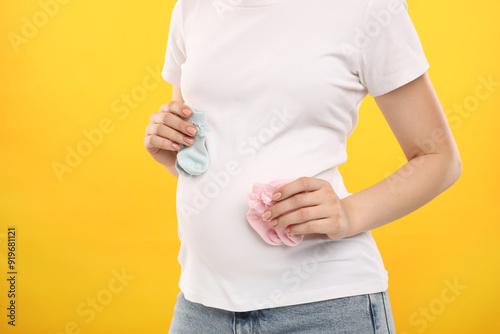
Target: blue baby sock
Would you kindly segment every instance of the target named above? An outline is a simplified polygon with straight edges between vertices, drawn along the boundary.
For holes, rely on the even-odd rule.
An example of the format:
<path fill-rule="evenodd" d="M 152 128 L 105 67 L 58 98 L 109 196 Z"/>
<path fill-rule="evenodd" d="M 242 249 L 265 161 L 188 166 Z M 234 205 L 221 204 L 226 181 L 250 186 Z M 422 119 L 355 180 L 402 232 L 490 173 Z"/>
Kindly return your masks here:
<path fill-rule="evenodd" d="M 193 113 L 189 118 L 183 118 L 197 127 L 198 131 L 194 137 L 194 142 L 190 147 L 180 143 L 180 148 L 177 154 L 177 159 L 175 165 L 176 168 L 179 173 L 185 176 L 194 176 L 202 174 L 208 169 L 209 161 L 209 156 L 205 144 L 205 136 L 210 130 L 210 129 L 206 121 L 206 115 L 204 111 L 190 107 Z"/>

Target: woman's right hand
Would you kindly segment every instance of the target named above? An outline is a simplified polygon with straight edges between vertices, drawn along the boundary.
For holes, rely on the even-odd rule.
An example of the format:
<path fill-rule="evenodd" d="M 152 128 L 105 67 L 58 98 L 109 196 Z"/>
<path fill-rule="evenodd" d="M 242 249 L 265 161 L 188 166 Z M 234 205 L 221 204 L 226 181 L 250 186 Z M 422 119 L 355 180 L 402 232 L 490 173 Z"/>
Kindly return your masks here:
<path fill-rule="evenodd" d="M 150 122 L 146 128 L 146 134 L 144 140 L 144 145 L 151 156 L 158 162 L 166 167 L 171 172 L 175 164 L 177 153 L 180 147 L 180 143 L 187 146 L 191 146 L 194 142 L 194 136 L 198 129 L 192 124 L 180 117 L 189 118 L 192 114 L 191 109 L 186 105 L 177 101 L 171 101 L 166 104 L 163 104 L 158 111 L 150 115 Z"/>

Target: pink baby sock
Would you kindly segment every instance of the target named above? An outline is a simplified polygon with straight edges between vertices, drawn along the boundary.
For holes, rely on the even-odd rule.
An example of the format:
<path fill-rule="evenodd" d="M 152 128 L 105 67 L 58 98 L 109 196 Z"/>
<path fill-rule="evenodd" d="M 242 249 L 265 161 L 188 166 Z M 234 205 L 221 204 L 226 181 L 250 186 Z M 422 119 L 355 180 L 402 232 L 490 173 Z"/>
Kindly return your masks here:
<path fill-rule="evenodd" d="M 284 227 L 274 228 L 270 227 L 269 222 L 262 219 L 263 212 L 276 203 L 271 198 L 274 192 L 280 187 L 296 179 L 280 179 L 271 181 L 267 184 L 259 183 L 253 183 L 252 192 L 248 194 L 247 199 L 249 206 L 249 210 L 246 216 L 249 223 L 268 244 L 275 245 L 279 245 L 283 244 L 290 246 L 297 246 L 303 239 L 304 235 L 291 235 L 284 232 Z"/>

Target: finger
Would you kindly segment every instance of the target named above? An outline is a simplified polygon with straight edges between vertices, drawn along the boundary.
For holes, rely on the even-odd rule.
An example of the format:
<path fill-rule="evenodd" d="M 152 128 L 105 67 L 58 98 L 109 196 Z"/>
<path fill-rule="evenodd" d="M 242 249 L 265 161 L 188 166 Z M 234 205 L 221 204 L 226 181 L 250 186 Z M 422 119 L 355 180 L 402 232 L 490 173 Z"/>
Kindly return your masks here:
<path fill-rule="evenodd" d="M 171 151 L 175 151 L 179 150 L 180 146 L 179 144 L 168 139 L 155 135 L 146 135 L 144 141 L 145 148 L 149 150 L 154 149 L 161 149 Z"/>
<path fill-rule="evenodd" d="M 298 193 L 284 199 L 282 199 L 271 206 L 262 214 L 262 219 L 269 221 L 282 215 L 294 210 L 298 210 L 299 208 L 324 204 L 329 207 L 334 208 L 338 205 L 338 197 L 335 192 L 328 183 L 323 187 L 314 191 L 307 191 Z"/>
<path fill-rule="evenodd" d="M 183 119 L 177 115 L 169 112 L 162 112 L 161 111 L 151 114 L 150 119 L 150 123 L 161 124 L 174 129 L 186 135 L 191 137 L 195 135 L 198 129 L 191 123 Z"/>
<path fill-rule="evenodd" d="M 150 122 L 153 123 L 163 124 L 173 128 L 188 135 L 195 135 L 197 129 L 193 124 L 174 113 L 158 111 L 150 115 Z M 191 132 L 187 131 L 187 127 L 192 127 L 195 131 Z"/>
<path fill-rule="evenodd" d="M 192 115 L 192 111 L 189 106 L 178 101 L 171 101 L 167 103 L 162 105 L 159 110 L 161 112 L 170 113 L 175 114 L 181 117 L 189 117 Z"/>
<path fill-rule="evenodd" d="M 164 138 L 169 140 L 173 142 L 182 143 L 187 146 L 191 146 L 194 142 L 194 138 L 187 136 L 176 130 L 159 123 L 154 123 L 150 124 L 146 127 L 146 135 L 156 135 Z"/>
<path fill-rule="evenodd" d="M 330 206 L 322 205 L 318 205 L 314 206 L 302 207 L 296 210 L 291 211 L 273 219 L 269 223 L 271 227 L 284 227 L 290 225 L 299 224 L 314 220 L 327 218 L 332 216 L 334 213 Z"/>
<path fill-rule="evenodd" d="M 326 219 L 322 219 L 312 220 L 304 223 L 292 225 L 288 226 L 284 231 L 285 233 L 294 234 L 320 234 L 335 235 L 338 231 L 338 225 L 333 222 L 332 219 L 324 218 Z"/>
<path fill-rule="evenodd" d="M 299 193 L 275 203 L 271 206 L 263 213 L 262 218 L 267 221 L 271 220 L 277 217 L 290 211 L 296 210 L 302 207 L 305 207 L 317 205 L 321 203 L 321 199 L 318 195 L 318 190 L 313 192 L 303 192 Z M 270 216 L 267 212 L 271 212 Z"/>
<path fill-rule="evenodd" d="M 309 177 L 301 177 L 277 189 L 273 194 L 272 199 L 276 201 L 280 201 L 301 192 L 310 191 L 314 191 L 322 188 L 326 181 L 317 178 Z"/>

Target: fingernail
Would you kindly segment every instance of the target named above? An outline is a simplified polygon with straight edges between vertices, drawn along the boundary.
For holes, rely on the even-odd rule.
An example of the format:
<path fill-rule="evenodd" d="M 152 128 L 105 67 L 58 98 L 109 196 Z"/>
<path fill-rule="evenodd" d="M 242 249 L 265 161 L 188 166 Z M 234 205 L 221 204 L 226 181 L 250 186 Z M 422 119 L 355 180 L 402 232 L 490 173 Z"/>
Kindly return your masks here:
<path fill-rule="evenodd" d="M 190 114 L 190 110 L 188 109 L 183 109 L 182 112 L 185 116 L 189 116 Z"/>
<path fill-rule="evenodd" d="M 192 135 L 195 135 L 197 131 L 196 127 L 188 127 L 187 130 L 188 133 Z"/>
<path fill-rule="evenodd" d="M 270 222 L 270 226 L 274 228 L 275 227 L 276 227 L 278 223 L 277 219 L 274 219 Z"/>
<path fill-rule="evenodd" d="M 185 142 L 191 145 L 192 143 L 193 145 L 194 139 L 189 137 L 185 137 L 184 140 Z"/>
<path fill-rule="evenodd" d="M 176 150 L 180 148 L 180 146 L 176 143 L 172 143 L 172 145 L 171 146 Z"/>
<path fill-rule="evenodd" d="M 262 215 L 262 219 L 266 221 L 271 217 L 271 213 L 270 211 L 267 211 Z"/>
<path fill-rule="evenodd" d="M 289 234 L 291 231 L 290 227 L 286 227 L 284 230 L 285 233 Z"/>
<path fill-rule="evenodd" d="M 273 193 L 272 200 L 276 201 L 277 200 L 281 197 L 281 193 L 278 192 L 274 194 Z"/>

